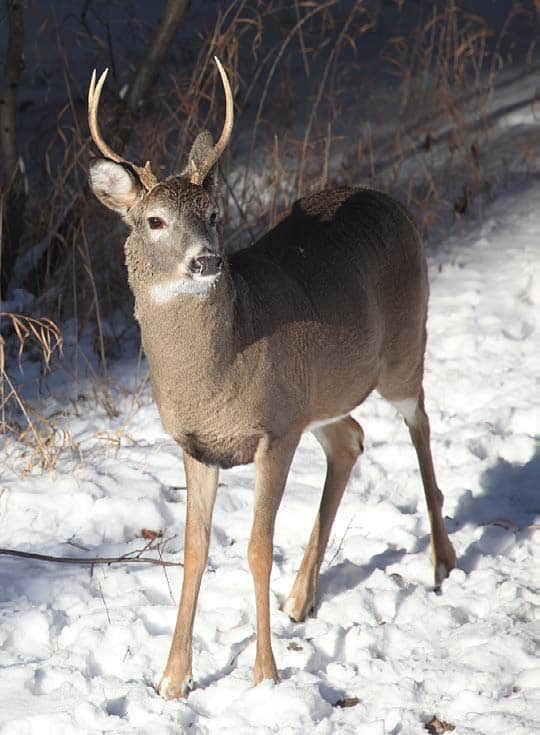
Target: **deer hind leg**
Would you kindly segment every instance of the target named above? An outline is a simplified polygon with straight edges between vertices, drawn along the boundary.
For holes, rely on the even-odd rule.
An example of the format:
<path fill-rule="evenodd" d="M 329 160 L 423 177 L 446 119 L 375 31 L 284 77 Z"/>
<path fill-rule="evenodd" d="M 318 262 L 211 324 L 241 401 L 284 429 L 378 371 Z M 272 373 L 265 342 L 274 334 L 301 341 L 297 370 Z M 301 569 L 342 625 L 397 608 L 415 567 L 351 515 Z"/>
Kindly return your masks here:
<path fill-rule="evenodd" d="M 193 687 L 192 670 L 192 633 L 196 607 L 202 576 L 207 562 L 211 522 L 218 481 L 218 468 L 204 465 L 184 452 L 184 462 L 187 484 L 187 500 L 184 554 L 184 570 L 181 597 L 174 634 L 165 670 L 158 688 L 159 694 L 168 699 L 172 699 L 186 696 Z"/>
<path fill-rule="evenodd" d="M 256 475 L 254 513 L 252 528 L 248 548 L 248 560 L 254 583 L 256 603 L 256 656 L 254 668 L 254 686 L 266 679 L 279 680 L 271 644 L 269 587 L 273 556 L 273 538 L 275 519 L 283 493 L 289 469 L 300 435 L 289 435 L 282 438 L 263 437 L 260 442 L 255 455 Z"/>
<path fill-rule="evenodd" d="M 444 497 L 437 485 L 430 445 L 430 427 L 429 420 L 424 407 L 424 394 L 422 389 L 418 398 L 408 398 L 404 400 L 389 400 L 392 404 L 402 415 L 408 428 L 418 459 L 427 505 L 431 531 L 431 540 L 435 585 L 439 586 L 456 564 L 456 555 L 447 533 L 442 515 Z"/>
<path fill-rule="evenodd" d="M 295 621 L 302 621 L 314 606 L 316 597 L 318 577 L 334 519 L 352 469 L 363 448 L 364 433 L 361 426 L 349 416 L 339 421 L 316 429 L 313 433 L 321 445 L 327 457 L 327 473 L 320 506 L 305 554 L 290 594 L 283 606 L 283 610 Z"/>

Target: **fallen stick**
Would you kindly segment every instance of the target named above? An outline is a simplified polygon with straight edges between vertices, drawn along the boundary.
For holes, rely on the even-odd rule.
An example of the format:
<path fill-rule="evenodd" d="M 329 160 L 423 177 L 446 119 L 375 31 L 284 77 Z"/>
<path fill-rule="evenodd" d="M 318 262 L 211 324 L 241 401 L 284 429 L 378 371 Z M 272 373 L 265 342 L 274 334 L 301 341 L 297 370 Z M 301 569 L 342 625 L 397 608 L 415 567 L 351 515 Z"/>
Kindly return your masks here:
<path fill-rule="evenodd" d="M 17 550 L 0 548 L 0 555 L 7 555 L 44 561 L 71 564 L 80 564 L 87 565 L 123 563 L 148 563 L 163 566 L 183 566 L 183 563 L 179 562 L 165 561 L 166 560 L 139 556 L 101 557 L 59 557 L 30 552 L 19 551 Z"/>

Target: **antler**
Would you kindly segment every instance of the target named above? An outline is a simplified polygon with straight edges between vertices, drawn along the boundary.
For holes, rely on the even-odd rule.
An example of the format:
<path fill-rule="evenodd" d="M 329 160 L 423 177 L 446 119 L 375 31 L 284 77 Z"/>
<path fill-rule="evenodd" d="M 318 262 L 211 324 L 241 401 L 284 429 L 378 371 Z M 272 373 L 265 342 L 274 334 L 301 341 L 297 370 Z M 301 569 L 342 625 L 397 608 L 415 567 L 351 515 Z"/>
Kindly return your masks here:
<path fill-rule="evenodd" d="M 94 69 L 91 79 L 88 95 L 88 121 L 91 134 L 93 140 L 100 152 L 107 158 L 118 163 L 124 164 L 134 171 L 135 171 L 145 189 L 150 190 L 159 182 L 151 170 L 149 161 L 147 161 L 144 167 L 140 167 L 125 159 L 111 149 L 103 139 L 100 132 L 97 118 L 97 114 L 101 93 L 108 72 L 108 68 L 102 73 L 96 84 L 96 70 Z"/>
<path fill-rule="evenodd" d="M 217 56 L 213 56 L 221 77 L 224 89 L 226 104 L 225 120 L 222 132 L 220 137 L 207 159 L 197 165 L 192 161 L 192 170 L 190 178 L 191 183 L 201 186 L 209 172 L 219 159 L 230 141 L 234 120 L 234 108 L 233 97 L 229 81 L 223 65 Z"/>

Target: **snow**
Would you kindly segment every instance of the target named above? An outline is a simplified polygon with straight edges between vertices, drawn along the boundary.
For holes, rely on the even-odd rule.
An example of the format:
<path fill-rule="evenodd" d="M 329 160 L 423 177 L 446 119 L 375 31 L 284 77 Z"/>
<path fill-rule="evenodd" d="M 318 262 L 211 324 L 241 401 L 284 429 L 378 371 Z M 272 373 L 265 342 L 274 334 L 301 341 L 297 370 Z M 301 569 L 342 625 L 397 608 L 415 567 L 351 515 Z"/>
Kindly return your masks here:
<path fill-rule="evenodd" d="M 0 735 L 115 733 L 345 733 L 413 735 L 434 715 L 455 725 L 460 735 L 530 735 L 540 727 L 540 670 L 535 643 L 538 632 L 538 536 L 540 456 L 534 438 L 540 424 L 540 398 L 534 381 L 538 376 L 537 312 L 540 299 L 540 183 L 534 183 L 496 199 L 483 221 L 430 257 L 431 296 L 425 389 L 439 483 L 446 495 L 445 514 L 460 563 L 437 595 L 433 590 L 427 519 L 415 457 L 405 428 L 393 407 L 373 395 L 355 414 L 366 431 L 366 445 L 338 514 L 322 571 L 317 616 L 295 625 L 279 608 L 289 591 L 309 535 L 324 474 L 324 457 L 312 435 L 305 435 L 298 450 L 277 522 L 271 590 L 274 650 L 282 681 L 252 688 L 255 609 L 246 551 L 252 511 L 253 467 L 240 467 L 222 473 L 215 513 L 208 570 L 203 581 L 194 633 L 194 674 L 199 687 L 184 701 L 164 702 L 154 690 L 164 667 L 176 615 L 182 569 L 141 564 L 84 567 L 0 557 Z M 1 546 L 69 556 L 117 556 L 143 547 L 142 528 L 164 532 L 164 559 L 182 559 L 185 491 L 179 450 L 163 431 L 148 388 L 136 376 L 137 364 L 125 358 L 111 372 L 111 394 L 120 415 L 112 419 L 92 398 L 92 384 L 79 383 L 75 397 L 58 377 L 45 406 L 48 415 L 55 414 L 77 451 L 60 453 L 55 471 L 47 475 L 30 466 L 20 447 L 6 444 L 0 476 Z M 358 697 L 356 706 L 335 707 L 343 697 Z"/>

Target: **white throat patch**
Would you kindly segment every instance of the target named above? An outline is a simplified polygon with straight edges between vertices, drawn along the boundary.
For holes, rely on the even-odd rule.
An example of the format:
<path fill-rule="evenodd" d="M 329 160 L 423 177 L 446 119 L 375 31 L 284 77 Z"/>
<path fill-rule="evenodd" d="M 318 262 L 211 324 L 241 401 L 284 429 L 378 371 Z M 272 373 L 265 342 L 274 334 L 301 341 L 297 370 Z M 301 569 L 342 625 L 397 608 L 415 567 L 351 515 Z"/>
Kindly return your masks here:
<path fill-rule="evenodd" d="M 192 278 L 180 278 L 161 282 L 152 286 L 151 291 L 151 296 L 155 304 L 163 305 L 170 302 L 179 296 L 185 294 L 204 296 L 208 295 L 217 282 L 220 274 L 208 276 L 196 276 Z"/>

